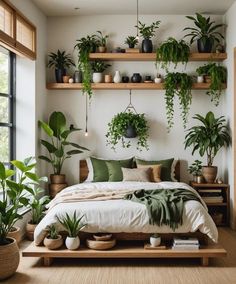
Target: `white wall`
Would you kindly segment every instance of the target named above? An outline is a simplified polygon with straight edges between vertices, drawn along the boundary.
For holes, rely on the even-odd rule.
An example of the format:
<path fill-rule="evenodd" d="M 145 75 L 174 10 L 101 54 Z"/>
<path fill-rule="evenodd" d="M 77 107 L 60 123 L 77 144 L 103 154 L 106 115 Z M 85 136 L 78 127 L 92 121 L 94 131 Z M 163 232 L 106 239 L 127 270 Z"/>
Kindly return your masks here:
<path fill-rule="evenodd" d="M 115 114 L 124 110 L 129 102 L 129 91 L 104 90 L 94 92 L 89 111 L 89 137 L 85 138 L 83 133 L 74 136 L 77 141 L 91 149 L 92 153 L 100 157 L 118 158 L 134 156 L 149 159 L 154 159 L 174 157 L 178 157 L 182 160 L 181 169 L 182 179 L 188 183 L 187 166 L 200 156 L 196 155 L 192 157 L 190 149 L 185 150 L 183 145 L 185 134 L 180 117 L 180 111 L 177 101 L 175 104 L 175 125 L 169 135 L 166 130 L 166 119 L 165 110 L 164 91 L 153 91 L 141 90 L 133 91 L 133 103 L 139 113 L 145 113 L 149 121 L 150 126 L 149 151 L 144 151 L 140 153 L 133 147 L 127 150 L 117 146 L 117 151 L 115 154 L 106 144 L 105 135 L 107 131 L 107 124 Z M 113 48 L 119 46 L 124 47 L 123 43 L 126 36 L 136 34 L 134 15 L 101 15 L 99 16 L 61 17 L 50 17 L 48 20 L 48 52 L 55 51 L 58 49 L 63 49 L 71 53 L 76 59 L 76 53 L 73 48 L 77 39 L 100 30 L 110 34 L 109 48 Z M 85 97 L 81 95 L 81 91 L 48 91 L 48 114 L 55 110 L 63 111 L 69 119 L 69 121 L 80 127 L 85 128 Z M 172 36 L 178 39 L 182 38 L 184 34 L 183 28 L 192 24 L 184 16 L 164 15 L 147 15 L 140 16 L 140 20 L 148 24 L 156 20 L 161 20 L 161 26 L 154 41 L 155 45 Z M 215 107 L 210 101 L 209 97 L 203 91 L 193 91 L 193 101 L 190 112 L 189 127 L 193 124 L 192 116 L 196 113 L 204 115 L 211 109 L 217 116 L 225 114 L 225 103 L 223 98 L 221 101 L 219 107 Z M 112 66 L 107 72 L 114 74 L 114 70 L 120 70 L 122 74 L 126 74 L 130 76 L 135 72 L 139 72 L 144 76 L 148 74 L 154 76 L 157 72 L 153 62 L 112 62 Z M 73 183 L 78 181 L 79 164 L 78 163 L 79 157 L 74 156 L 71 160 L 67 160 L 64 171 L 67 174 L 69 183 Z M 225 170 L 224 162 L 226 153 L 220 152 L 214 163 L 219 166 L 219 176 L 222 176 Z M 192 62 L 188 64 L 187 71 L 193 74 L 197 66 L 205 64 Z M 54 73 L 49 71 L 48 74 L 48 82 L 54 81 Z M 216 21 L 222 21 L 222 17 L 215 16 Z M 182 66 L 176 70 L 185 70 Z M 206 162 L 205 156 L 203 161 Z"/>

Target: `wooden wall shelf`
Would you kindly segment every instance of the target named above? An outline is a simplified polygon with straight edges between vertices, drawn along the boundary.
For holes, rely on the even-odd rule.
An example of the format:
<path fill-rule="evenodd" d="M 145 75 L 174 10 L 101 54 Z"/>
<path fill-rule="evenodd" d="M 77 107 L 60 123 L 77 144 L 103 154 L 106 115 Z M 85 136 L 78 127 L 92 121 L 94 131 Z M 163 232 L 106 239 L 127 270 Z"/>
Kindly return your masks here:
<path fill-rule="evenodd" d="M 91 60 L 108 60 L 113 61 L 111 60 L 118 61 L 155 61 L 156 59 L 156 53 L 90 53 L 89 58 Z M 189 59 L 189 61 L 222 61 L 228 58 L 226 53 L 191 53 Z"/>
<path fill-rule="evenodd" d="M 94 84 L 93 82 L 92 87 L 92 89 L 97 90 L 130 90 L 128 89 L 136 90 L 160 90 L 164 89 L 164 84 L 162 83 L 158 84 L 154 83 L 98 83 Z M 67 83 L 48 83 L 47 85 L 47 89 L 50 90 L 81 90 L 82 88 L 82 84 L 78 83 L 71 83 L 73 84 Z M 209 89 L 210 84 L 208 83 L 194 83 L 192 89 L 197 90 L 205 90 Z M 223 88 L 225 89 L 226 88 L 226 84 L 224 84 Z"/>

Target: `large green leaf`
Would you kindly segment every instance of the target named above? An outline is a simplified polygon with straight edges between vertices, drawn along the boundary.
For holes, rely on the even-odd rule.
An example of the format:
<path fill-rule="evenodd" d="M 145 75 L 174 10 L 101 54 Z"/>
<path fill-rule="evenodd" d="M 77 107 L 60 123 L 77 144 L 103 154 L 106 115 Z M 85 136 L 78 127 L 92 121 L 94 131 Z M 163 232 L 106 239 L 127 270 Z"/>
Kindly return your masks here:
<path fill-rule="evenodd" d="M 66 153 L 69 155 L 73 155 L 83 153 L 82 151 L 78 150 L 71 150 Z"/>
<path fill-rule="evenodd" d="M 4 164 L 1 162 L 0 163 L 0 179 L 3 180 L 6 178 L 6 173 Z"/>
<path fill-rule="evenodd" d="M 42 128 L 49 137 L 52 137 L 54 133 L 53 132 L 53 131 L 48 124 L 40 120 L 39 119 L 39 123 L 38 121 L 40 127 Z"/>
<path fill-rule="evenodd" d="M 56 111 L 52 113 L 49 120 L 49 125 L 53 131 L 54 133 L 53 135 L 58 138 L 60 138 L 60 135 L 65 131 L 66 127 L 66 119 L 63 113 L 61 112 L 56 112 Z"/>
<path fill-rule="evenodd" d="M 45 140 L 43 140 L 41 139 L 40 141 L 43 146 L 45 146 L 49 153 L 53 153 L 57 151 L 57 148 L 52 144 Z"/>
<path fill-rule="evenodd" d="M 51 163 L 51 161 L 48 157 L 41 155 L 38 157 L 40 159 L 48 162 Z"/>
<path fill-rule="evenodd" d="M 25 166 L 23 162 L 17 160 L 13 160 L 12 162 L 11 160 L 11 164 L 12 164 L 17 168 L 23 172 L 27 171 L 27 167 Z"/>

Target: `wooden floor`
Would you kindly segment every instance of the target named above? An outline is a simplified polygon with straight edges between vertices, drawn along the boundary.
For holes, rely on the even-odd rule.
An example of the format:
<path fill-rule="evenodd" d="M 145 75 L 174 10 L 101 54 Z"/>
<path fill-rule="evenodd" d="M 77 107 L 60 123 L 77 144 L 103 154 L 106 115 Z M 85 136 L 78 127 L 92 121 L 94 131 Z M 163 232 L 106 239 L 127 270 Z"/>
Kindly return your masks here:
<path fill-rule="evenodd" d="M 81 284 L 127 284 L 203 284 L 236 284 L 236 232 L 229 229 L 220 228 L 220 243 L 225 247 L 229 255 L 225 258 L 214 259 L 210 261 L 210 267 L 203 267 L 199 265 L 199 259 L 189 259 L 98 259 L 56 259 L 51 267 L 43 267 L 39 258 L 22 258 L 17 273 L 7 281 L 0 283 L 10 283 L 39 284 L 48 283 L 53 284 L 55 283 L 72 284 L 76 283 Z M 22 242 L 22 248 L 25 248 L 30 242 Z"/>

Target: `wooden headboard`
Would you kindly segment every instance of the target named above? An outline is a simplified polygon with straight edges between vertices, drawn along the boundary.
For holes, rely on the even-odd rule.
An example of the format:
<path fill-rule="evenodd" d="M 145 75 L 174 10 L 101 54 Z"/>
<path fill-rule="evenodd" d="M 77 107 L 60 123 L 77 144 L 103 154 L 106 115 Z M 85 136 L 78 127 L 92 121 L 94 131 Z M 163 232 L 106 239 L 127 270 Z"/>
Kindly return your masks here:
<path fill-rule="evenodd" d="M 80 182 L 84 182 L 87 178 L 88 176 L 88 172 L 89 172 L 86 160 L 80 160 Z M 178 160 L 175 166 L 175 177 L 177 181 L 180 181 L 180 161 Z"/>

